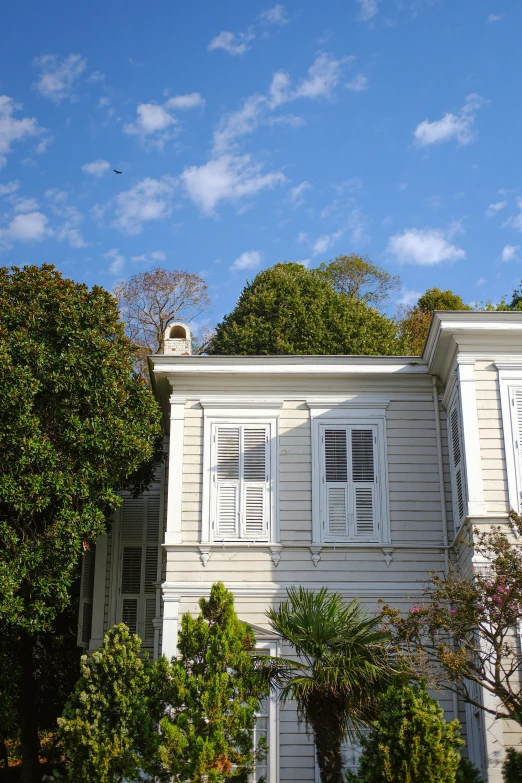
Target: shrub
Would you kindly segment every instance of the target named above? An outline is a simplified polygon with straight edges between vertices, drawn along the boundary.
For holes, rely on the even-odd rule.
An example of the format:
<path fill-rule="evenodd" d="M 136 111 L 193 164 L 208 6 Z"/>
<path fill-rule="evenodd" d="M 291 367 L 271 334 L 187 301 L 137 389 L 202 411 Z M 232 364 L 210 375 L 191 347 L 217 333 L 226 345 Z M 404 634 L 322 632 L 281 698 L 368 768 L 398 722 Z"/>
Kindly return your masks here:
<path fill-rule="evenodd" d="M 478 769 L 467 759 L 461 757 L 456 777 L 456 783 L 483 783 L 483 782 Z"/>
<path fill-rule="evenodd" d="M 502 771 L 504 783 L 520 783 L 522 780 L 522 753 L 517 751 L 513 748 L 508 748 L 506 752 L 507 757 L 503 765 Z"/>

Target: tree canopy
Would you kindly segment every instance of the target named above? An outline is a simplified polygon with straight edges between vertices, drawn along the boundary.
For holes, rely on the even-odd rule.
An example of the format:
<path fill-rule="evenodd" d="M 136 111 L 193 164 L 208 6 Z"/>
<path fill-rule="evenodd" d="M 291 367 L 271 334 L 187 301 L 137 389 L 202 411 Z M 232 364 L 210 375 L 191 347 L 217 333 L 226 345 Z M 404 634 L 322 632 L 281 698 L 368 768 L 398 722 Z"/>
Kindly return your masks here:
<path fill-rule="evenodd" d="M 428 334 L 433 312 L 437 310 L 473 310 L 471 306 L 464 303 L 461 297 L 450 290 L 443 290 L 436 287 L 431 289 L 427 289 L 414 306 L 399 313 L 398 322 L 403 341 L 403 348 L 406 353 L 413 355 L 421 355 Z"/>
<path fill-rule="evenodd" d="M 336 290 L 325 276 L 296 263 L 291 262 L 278 264 L 258 274 L 254 280 L 246 285 L 234 310 L 218 326 L 208 354 L 262 355 L 279 354 L 392 354 L 400 352 L 396 324 L 360 299 L 350 298 Z"/>
<path fill-rule="evenodd" d="M 343 294 L 350 299 L 356 299 L 377 306 L 387 301 L 391 292 L 398 290 L 400 286 L 400 277 L 391 275 L 387 270 L 374 264 L 368 256 L 362 256 L 355 254 L 339 256 L 329 262 L 324 262 L 318 267 L 317 272 L 323 275 L 332 285 L 335 290 Z"/>

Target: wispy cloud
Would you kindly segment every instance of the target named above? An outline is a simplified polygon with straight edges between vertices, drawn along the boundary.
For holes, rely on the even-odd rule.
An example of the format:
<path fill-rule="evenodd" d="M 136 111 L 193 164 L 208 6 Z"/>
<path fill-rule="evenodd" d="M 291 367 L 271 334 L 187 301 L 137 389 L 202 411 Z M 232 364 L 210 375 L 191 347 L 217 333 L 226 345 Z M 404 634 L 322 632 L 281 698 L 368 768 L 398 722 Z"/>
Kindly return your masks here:
<path fill-rule="evenodd" d="M 176 135 L 178 122 L 174 112 L 196 108 L 202 108 L 206 102 L 198 92 L 185 95 L 181 95 L 170 98 L 163 104 L 149 103 L 139 104 L 137 108 L 137 118 L 135 122 L 125 124 L 123 129 L 126 134 L 138 136 L 143 140 L 153 139 L 154 145 L 162 148 L 166 141 Z"/>
<path fill-rule="evenodd" d="M 55 236 L 58 241 L 67 241 L 71 247 L 78 249 L 86 247 L 90 244 L 84 240 L 78 226 L 83 222 L 83 215 L 74 205 L 69 202 L 69 194 L 65 191 L 54 188 L 50 188 L 45 193 L 45 197 L 53 214 L 62 221 L 57 227 L 55 231 Z"/>
<path fill-rule="evenodd" d="M 121 254 L 117 248 L 113 248 L 102 255 L 105 258 L 111 260 L 109 267 L 109 272 L 114 275 L 119 274 L 123 269 L 125 265 L 125 257 Z"/>
<path fill-rule="evenodd" d="M 207 47 L 210 52 L 218 49 L 222 49 L 232 56 L 242 56 L 251 48 L 250 43 L 255 37 L 252 31 L 236 33 L 228 31 L 222 31 L 211 40 Z"/>
<path fill-rule="evenodd" d="M 505 16 L 505 14 L 498 14 L 490 13 L 487 18 L 486 23 L 486 24 L 490 24 L 502 20 Z"/>
<path fill-rule="evenodd" d="M 13 194 L 19 189 L 20 185 L 20 181 L 14 181 L 7 183 L 0 183 L 0 197 L 9 196 Z"/>
<path fill-rule="evenodd" d="M 359 6 L 359 19 L 363 21 L 367 21 L 371 19 L 378 14 L 378 4 L 379 0 L 355 0 Z"/>
<path fill-rule="evenodd" d="M 345 87 L 350 90 L 355 92 L 366 91 L 369 87 L 369 80 L 366 76 L 362 74 L 358 74 L 350 81 L 345 84 Z"/>
<path fill-rule="evenodd" d="M 112 225 L 127 234 L 134 235 L 141 233 L 144 224 L 163 220 L 172 213 L 172 202 L 175 186 L 175 180 L 169 176 L 161 179 L 145 178 L 128 190 L 120 193 L 113 200 L 115 215 Z"/>
<path fill-rule="evenodd" d="M 486 210 L 485 213 L 487 217 L 492 217 L 496 215 L 496 214 L 507 206 L 507 201 L 498 201 L 500 202 L 491 203 Z"/>
<path fill-rule="evenodd" d="M 258 19 L 259 21 L 271 24 L 282 26 L 288 24 L 289 18 L 283 5 L 278 4 L 259 14 Z"/>
<path fill-rule="evenodd" d="M 515 261 L 520 259 L 520 246 L 518 245 L 516 246 L 507 244 L 509 245 L 505 245 L 502 251 L 502 260 L 506 262 Z"/>
<path fill-rule="evenodd" d="M 41 71 L 39 79 L 33 85 L 43 97 L 50 99 L 57 103 L 67 98 L 73 100 L 75 84 L 86 68 L 87 61 L 78 54 L 71 54 L 60 60 L 57 54 L 48 54 L 35 58 L 34 63 Z"/>
<path fill-rule="evenodd" d="M 505 226 L 508 225 L 517 230 L 522 232 L 522 197 L 518 197 L 516 201 L 517 201 L 518 213 L 508 218 L 503 225 Z"/>
<path fill-rule="evenodd" d="M 301 205 L 304 203 L 305 197 L 304 195 L 306 191 L 310 190 L 312 186 L 308 181 L 304 181 L 296 186 L 290 189 L 288 193 L 288 199 L 292 205 L 296 207 Z"/>
<path fill-rule="evenodd" d="M 335 245 L 338 240 L 344 235 L 344 229 L 340 229 L 330 234 L 324 234 L 318 237 L 312 244 L 312 250 L 314 255 L 318 255 L 326 253 L 331 247 Z"/>
<path fill-rule="evenodd" d="M 107 161 L 102 159 L 98 159 L 89 163 L 83 164 L 81 168 L 83 172 L 91 176 L 95 177 L 99 177 L 103 175 L 108 172 L 110 168 L 110 163 Z"/>
<path fill-rule="evenodd" d="M 415 304 L 422 295 L 423 291 L 418 291 L 411 289 L 405 289 L 405 288 L 400 291 L 400 294 L 396 301 L 398 305 L 405 307 L 410 307 Z"/>
<path fill-rule="evenodd" d="M 13 99 L 6 95 L 0 95 L 0 168 L 6 164 L 7 160 L 6 156 L 11 150 L 12 143 L 37 135 L 42 132 L 42 128 L 38 124 L 37 120 L 32 117 L 18 118 L 14 116 L 15 112 L 22 110 L 24 104 L 15 103 Z"/>
<path fill-rule="evenodd" d="M 465 251 L 452 243 L 453 236 L 459 231 L 458 226 L 453 226 L 446 230 L 427 227 L 423 229 L 406 229 L 402 232 L 391 237 L 388 242 L 387 250 L 392 255 L 402 264 L 410 264 L 422 266 L 436 265 L 446 261 L 454 261 L 464 259 L 466 255 Z"/>
<path fill-rule="evenodd" d="M 263 190 L 270 189 L 285 182 L 287 177 L 281 172 L 263 173 L 261 164 L 255 161 L 248 155 L 237 156 L 226 154 L 211 160 L 200 166 L 193 166 L 185 169 L 180 178 L 190 199 L 207 215 L 212 215 L 219 203 L 223 201 L 236 202 L 251 198 Z"/>
<path fill-rule="evenodd" d="M 245 251 L 237 257 L 230 267 L 231 271 L 240 271 L 248 269 L 256 269 L 261 263 L 261 255 L 259 251 Z"/>
<path fill-rule="evenodd" d="M 476 135 L 474 124 L 478 110 L 484 106 L 486 102 L 482 97 L 476 94 L 469 94 L 459 114 L 447 113 L 439 120 L 433 121 L 425 120 L 418 125 L 414 132 L 415 140 L 419 146 L 427 146 L 455 140 L 459 145 L 466 145 L 473 141 Z"/>
<path fill-rule="evenodd" d="M 140 263 L 144 262 L 149 263 L 161 263 L 166 261 L 167 256 L 165 252 L 161 251 L 154 251 L 137 256 L 133 256 L 131 260 L 136 263 Z"/>

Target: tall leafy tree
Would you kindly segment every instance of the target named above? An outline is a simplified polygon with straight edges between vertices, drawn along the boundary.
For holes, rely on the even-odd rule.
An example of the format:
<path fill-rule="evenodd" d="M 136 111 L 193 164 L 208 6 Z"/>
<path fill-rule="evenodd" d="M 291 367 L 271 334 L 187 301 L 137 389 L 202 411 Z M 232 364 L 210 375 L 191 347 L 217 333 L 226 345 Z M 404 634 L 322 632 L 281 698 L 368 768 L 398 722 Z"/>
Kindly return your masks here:
<path fill-rule="evenodd" d="M 397 327 L 392 321 L 358 298 L 350 298 L 336 290 L 325 276 L 296 263 L 291 262 L 278 264 L 258 274 L 254 280 L 246 285 L 234 310 L 218 325 L 208 353 L 249 355 L 254 354 L 391 354 L 400 350 L 396 337 Z"/>
<path fill-rule="evenodd" d="M 428 694 L 425 685 L 410 687 L 406 681 L 392 684 L 379 701 L 380 716 L 372 725 L 369 736 L 364 739 L 359 774 L 348 773 L 348 780 L 352 783 L 456 783 L 461 756 L 458 749 L 465 744 L 459 737 L 460 725 L 458 719 L 449 723 L 445 721 L 443 711 L 438 702 Z"/>
<path fill-rule="evenodd" d="M 438 310 L 472 310 L 471 306 L 464 303 L 461 297 L 450 290 L 442 290 L 438 288 L 426 289 L 424 294 L 420 297 L 415 306 L 399 312 L 398 321 L 403 342 L 403 352 L 412 355 L 421 355 L 424 346 L 431 322 L 433 311 Z"/>
<path fill-rule="evenodd" d="M 338 593 L 329 593 L 325 587 L 316 593 L 300 587 L 288 589 L 288 600 L 277 609 L 269 609 L 267 613 L 271 626 L 292 648 L 298 657 L 298 663 L 287 661 L 288 670 L 279 672 L 282 682 L 281 697 L 283 701 L 292 698 L 296 700 L 299 714 L 313 731 L 322 783 L 343 783 L 344 778 L 341 748 L 345 735 L 358 736 L 360 725 L 365 725 L 377 716 L 377 696 L 388 685 L 390 673 L 388 635 L 380 630 L 378 617 L 367 617 L 355 599 L 348 605 Z"/>
<path fill-rule="evenodd" d="M 24 783 L 38 779 L 39 736 L 38 731 L 36 655 L 39 634 L 50 632 L 57 617 L 68 605 L 82 552 L 107 528 L 107 520 L 120 501 L 117 491 L 125 486 L 137 492 L 143 489 L 152 477 L 152 464 L 160 428 L 160 411 L 146 383 L 132 372 L 136 353 L 120 322 L 116 300 L 99 286 L 90 288 L 63 277 L 52 265 L 0 268 L 0 520 L 0 624 L 19 641 L 13 648 L 13 672 L 19 672 L 17 708 L 22 750 L 22 776 Z"/>
<path fill-rule="evenodd" d="M 335 290 L 343 294 L 348 298 L 363 301 L 376 307 L 388 301 L 391 293 L 400 289 L 400 277 L 392 275 L 385 269 L 373 263 L 369 257 L 355 254 L 338 256 L 331 261 L 322 263 L 316 270 L 329 281 Z"/>
<path fill-rule="evenodd" d="M 245 781 L 247 773 L 252 772 L 256 760 L 266 755 L 266 745 L 262 743 L 253 748 L 253 732 L 260 699 L 268 695 L 268 687 L 257 666 L 255 656 L 255 637 L 251 628 L 240 621 L 235 611 L 233 595 L 219 582 L 212 587 L 209 599 L 200 599 L 200 615 L 195 619 L 189 614 L 183 615 L 178 644 L 179 656 L 172 666 L 174 689 L 170 702 L 179 704 L 178 708 L 171 709 L 161 721 L 162 744 L 161 755 L 163 763 L 175 780 L 199 781 L 202 775 L 207 775 L 209 783 L 223 783 L 227 781 Z"/>

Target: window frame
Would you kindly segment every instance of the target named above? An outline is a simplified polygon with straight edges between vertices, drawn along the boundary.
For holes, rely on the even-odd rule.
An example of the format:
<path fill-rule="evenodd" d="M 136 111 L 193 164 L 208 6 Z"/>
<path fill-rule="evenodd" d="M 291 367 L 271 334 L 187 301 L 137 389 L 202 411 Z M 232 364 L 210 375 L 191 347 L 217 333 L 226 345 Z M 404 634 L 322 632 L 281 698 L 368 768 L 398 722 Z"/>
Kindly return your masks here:
<path fill-rule="evenodd" d="M 266 759 L 266 764 L 268 772 L 268 778 L 267 783 L 279 783 L 279 699 L 277 693 L 272 688 L 268 697 L 268 753 Z M 264 630 L 250 624 L 255 630 L 257 639 L 256 640 L 255 652 L 264 654 L 273 657 L 279 657 L 281 654 L 281 642 L 279 638 L 259 639 L 259 635 Z M 248 783 L 253 783 L 255 780 L 255 772 L 249 775 Z"/>
<path fill-rule="evenodd" d="M 453 527 L 454 536 L 456 536 L 469 515 L 469 510 L 468 506 L 469 498 L 467 476 L 467 465 L 465 455 L 465 442 L 463 428 L 463 421 L 461 399 L 459 391 L 459 384 L 456 384 L 450 396 L 446 409 L 446 423 L 448 450 L 448 458 L 450 474 Z M 453 455 L 453 442 L 451 416 L 455 409 L 457 410 L 460 445 L 460 465 L 463 500 L 464 511 L 462 517 L 458 514 L 458 496 L 455 467 Z"/>
<path fill-rule="evenodd" d="M 317 408 L 311 407 L 312 461 L 312 543 L 323 546 L 335 546 L 361 543 L 382 544 L 390 544 L 390 520 L 387 445 L 386 440 L 386 414 L 384 408 L 337 409 Z M 369 537 L 353 536 L 334 541 L 323 527 L 323 508 L 325 500 L 326 485 L 323 481 L 323 450 L 322 437 L 325 429 L 331 429 L 336 427 L 345 427 L 359 429 L 370 428 L 375 431 L 376 441 L 374 445 L 374 465 L 377 478 L 375 492 L 375 516 L 377 533 Z"/>
<path fill-rule="evenodd" d="M 209 407 L 202 401 L 204 412 L 203 453 L 203 487 L 200 544 L 225 545 L 229 544 L 250 545 L 260 544 L 268 546 L 279 542 L 279 419 L 278 411 L 281 406 L 281 402 L 274 403 L 269 406 L 240 408 L 239 404 L 231 404 L 231 408 L 223 408 Z M 231 538 L 222 538 L 215 536 L 212 526 L 213 511 L 216 494 L 213 479 L 213 470 L 215 449 L 213 437 L 218 426 L 263 426 L 267 428 L 268 436 L 267 453 L 269 457 L 269 466 L 267 488 L 267 535 L 259 539 L 240 536 Z"/>
<path fill-rule="evenodd" d="M 515 424 L 516 424 L 511 401 L 513 390 L 522 390 L 522 365 L 504 365 L 496 362 L 499 376 L 499 383 L 503 434 L 504 440 L 509 506 L 519 513 L 522 508 L 522 459 L 517 456 L 514 434 Z"/>

